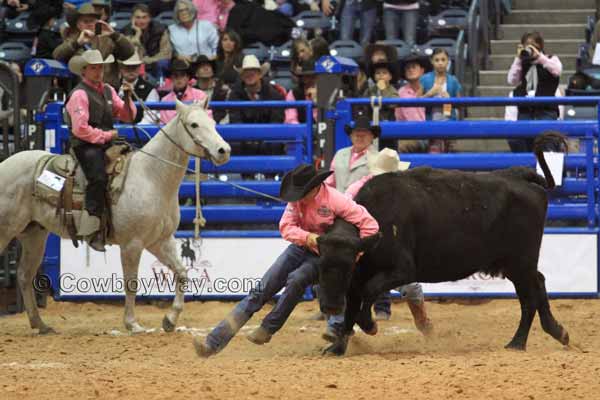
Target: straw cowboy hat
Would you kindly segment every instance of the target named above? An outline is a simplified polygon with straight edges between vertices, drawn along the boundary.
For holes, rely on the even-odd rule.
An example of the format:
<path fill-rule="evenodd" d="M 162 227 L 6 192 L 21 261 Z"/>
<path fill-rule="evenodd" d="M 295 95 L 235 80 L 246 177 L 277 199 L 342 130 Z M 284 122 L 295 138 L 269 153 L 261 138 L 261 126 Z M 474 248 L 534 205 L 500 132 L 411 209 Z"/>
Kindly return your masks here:
<path fill-rule="evenodd" d="M 103 59 L 101 52 L 98 50 L 86 50 L 80 55 L 75 55 L 69 60 L 68 67 L 71 72 L 76 75 L 81 75 L 84 68 L 89 65 L 110 64 L 114 62 L 114 57 L 111 53 L 106 59 Z"/>
<path fill-rule="evenodd" d="M 241 69 L 236 69 L 240 74 L 246 70 L 259 70 L 261 75 L 262 76 L 266 75 L 270 68 L 270 63 L 264 63 L 261 65 L 257 57 L 253 54 L 249 54 L 244 56 L 242 63 Z"/>
<path fill-rule="evenodd" d="M 131 57 L 125 60 L 118 60 L 118 64 L 125 66 L 138 66 L 142 64 L 143 62 L 140 58 L 136 50 Z"/>
<path fill-rule="evenodd" d="M 400 159 L 397 151 L 389 148 L 384 148 L 374 157 L 370 160 L 369 165 L 369 169 L 372 175 L 376 176 L 385 173 L 400 171 L 404 171 L 408 169 L 411 163 L 409 162 L 400 161 Z"/>
<path fill-rule="evenodd" d="M 364 112 L 360 112 L 355 118 L 355 122 L 354 126 L 347 124 L 344 128 L 347 135 L 349 135 L 355 130 L 369 130 L 373 134 L 375 138 L 379 137 L 382 129 L 378 126 L 371 126 L 370 119 Z"/>
<path fill-rule="evenodd" d="M 283 177 L 280 190 L 280 196 L 284 201 L 291 202 L 297 201 L 303 198 L 308 192 L 322 183 L 334 171 L 327 170 L 321 171 L 317 171 L 313 165 L 305 164 L 301 164 Z"/>
<path fill-rule="evenodd" d="M 71 11 L 67 11 L 65 17 L 67 22 L 71 28 L 76 28 L 77 23 L 78 19 L 82 16 L 93 16 L 99 19 L 101 15 L 95 9 L 92 3 L 84 3 L 79 9 Z"/>

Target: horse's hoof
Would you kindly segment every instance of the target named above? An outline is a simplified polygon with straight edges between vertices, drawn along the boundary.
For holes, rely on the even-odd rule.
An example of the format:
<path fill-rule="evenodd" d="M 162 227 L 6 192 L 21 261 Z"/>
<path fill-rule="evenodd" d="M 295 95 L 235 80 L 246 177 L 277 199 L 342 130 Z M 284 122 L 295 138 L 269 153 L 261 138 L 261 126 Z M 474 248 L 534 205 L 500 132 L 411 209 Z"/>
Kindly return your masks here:
<path fill-rule="evenodd" d="M 559 340 L 561 344 L 565 345 L 565 346 L 569 345 L 569 341 L 570 341 L 569 335 L 566 329 L 565 330 L 563 327 L 561 336 Z"/>
<path fill-rule="evenodd" d="M 136 322 L 125 326 L 130 334 L 139 334 L 146 333 L 147 331 L 145 328 L 138 323 Z"/>
<path fill-rule="evenodd" d="M 56 330 L 55 331 L 52 327 L 46 326 L 41 327 L 43 328 L 39 328 L 39 335 L 43 335 L 58 334 Z"/>
<path fill-rule="evenodd" d="M 171 322 L 167 316 L 166 315 L 163 319 L 162 324 L 163 330 L 166 332 L 172 332 L 174 331 L 176 326 Z"/>
<path fill-rule="evenodd" d="M 195 337 L 193 340 L 193 344 L 197 355 L 202 358 L 207 358 L 211 356 L 216 354 L 216 351 L 211 348 L 207 345 L 205 344 L 203 339 L 199 337 Z"/>
<path fill-rule="evenodd" d="M 506 345 L 505 348 L 505 349 L 510 350 L 521 351 L 525 351 L 526 349 L 526 345 L 521 343 L 518 343 L 514 341 L 512 341 Z"/>
<path fill-rule="evenodd" d="M 345 354 L 348 344 L 349 336 L 343 336 L 338 338 L 335 342 L 323 350 L 323 355 L 343 356 Z"/>

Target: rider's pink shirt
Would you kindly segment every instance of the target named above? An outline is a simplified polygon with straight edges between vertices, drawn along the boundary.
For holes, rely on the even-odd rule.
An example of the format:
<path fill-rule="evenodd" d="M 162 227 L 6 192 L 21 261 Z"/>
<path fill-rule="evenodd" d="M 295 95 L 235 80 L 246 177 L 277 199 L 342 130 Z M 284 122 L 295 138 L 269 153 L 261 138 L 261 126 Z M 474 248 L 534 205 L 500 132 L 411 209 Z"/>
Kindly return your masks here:
<path fill-rule="evenodd" d="M 379 226 L 377 222 L 365 208 L 335 189 L 325 184 L 321 184 L 320 189 L 313 199 L 288 203 L 279 225 L 280 232 L 284 239 L 300 246 L 305 246 L 309 233 L 322 234 L 329 226 L 333 224 L 336 217 L 340 217 L 358 227 L 360 231 L 360 237 L 365 237 L 373 235 L 379 231 Z"/>
<path fill-rule="evenodd" d="M 89 126 L 89 103 L 87 93 L 80 89 L 73 92 L 66 106 L 67 111 L 71 119 L 72 131 L 73 135 L 85 142 L 96 144 L 103 144 L 111 140 L 112 136 L 111 132 Z M 131 122 L 134 118 L 136 114 L 136 106 L 130 101 L 130 106 L 128 111 L 123 100 L 117 94 L 115 90 L 112 86 L 108 85 L 110 89 L 112 97 L 112 103 L 113 117 L 125 122 Z M 104 83 L 95 84 L 87 80 L 83 80 L 87 85 L 93 88 L 104 96 Z"/>

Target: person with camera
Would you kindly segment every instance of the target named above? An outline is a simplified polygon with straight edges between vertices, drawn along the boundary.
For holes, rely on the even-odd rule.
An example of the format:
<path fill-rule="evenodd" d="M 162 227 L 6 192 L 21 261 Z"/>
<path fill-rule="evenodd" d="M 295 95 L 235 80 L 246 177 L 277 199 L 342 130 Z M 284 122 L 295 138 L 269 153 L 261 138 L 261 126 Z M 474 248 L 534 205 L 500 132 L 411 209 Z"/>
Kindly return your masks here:
<path fill-rule="evenodd" d="M 135 50 L 133 45 L 125 36 L 120 33 L 115 31 L 107 22 L 99 20 L 100 16 L 91 3 L 85 3 L 77 10 L 68 12 L 66 18 L 69 25 L 68 33 L 66 33 L 64 42 L 54 49 L 52 54 L 54 59 L 67 63 L 73 56 L 81 54 L 86 50 L 91 49 L 96 49 L 100 51 L 104 59 L 108 58 L 112 54 L 116 60 L 127 60 L 133 55 Z M 119 87 L 120 81 L 118 64 L 115 62 L 104 64 L 104 81 L 114 87 Z"/>
<path fill-rule="evenodd" d="M 176 58 L 187 61 L 189 63 L 195 62 L 198 56 L 204 55 L 211 59 L 215 59 L 219 40 L 219 36 L 216 27 L 211 23 L 207 21 L 197 19 L 197 10 L 193 3 L 189 0 L 178 0 L 175 6 L 174 13 L 175 24 L 170 25 L 168 29 L 172 47 Z"/>
<path fill-rule="evenodd" d="M 562 65 L 560 59 L 554 55 L 545 55 L 544 50 L 544 41 L 539 32 L 530 32 L 523 35 L 520 43 L 517 47 L 517 54 L 508 73 L 508 84 L 517 86 L 513 91 L 513 97 L 527 97 L 554 96 L 557 89 L 562 71 Z M 560 114 L 557 105 L 541 105 L 539 106 L 518 106 L 518 120 L 556 120 Z M 513 139 L 507 140 L 512 152 L 531 152 L 533 148 L 533 138 L 527 139 Z"/>

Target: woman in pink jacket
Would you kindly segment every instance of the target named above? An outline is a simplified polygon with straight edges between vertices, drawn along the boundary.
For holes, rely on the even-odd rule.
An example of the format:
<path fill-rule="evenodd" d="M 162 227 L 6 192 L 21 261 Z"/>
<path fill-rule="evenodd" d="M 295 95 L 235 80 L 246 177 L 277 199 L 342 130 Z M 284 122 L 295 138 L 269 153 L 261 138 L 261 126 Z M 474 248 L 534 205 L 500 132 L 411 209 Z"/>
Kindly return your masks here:
<path fill-rule="evenodd" d="M 204 341 L 199 338 L 194 338 L 194 345 L 199 356 L 208 357 L 217 353 L 223 349 L 247 321 L 268 301 L 283 288 L 286 287 L 274 308 L 266 315 L 260 326 L 250 333 L 247 337 L 251 342 L 261 345 L 269 342 L 273 334 L 281 328 L 297 304 L 301 300 L 306 288 L 318 280 L 317 262 L 318 258 L 317 238 L 339 217 L 359 227 L 361 237 L 371 236 L 379 231 L 378 223 L 365 208 L 322 182 L 331 174 L 331 170 L 318 172 L 312 165 L 303 164 L 286 174 L 282 181 L 280 197 L 288 203 L 279 225 L 282 237 L 291 243 L 262 277 L 259 287 L 255 288 L 232 310 L 230 314 L 215 327 Z"/>

